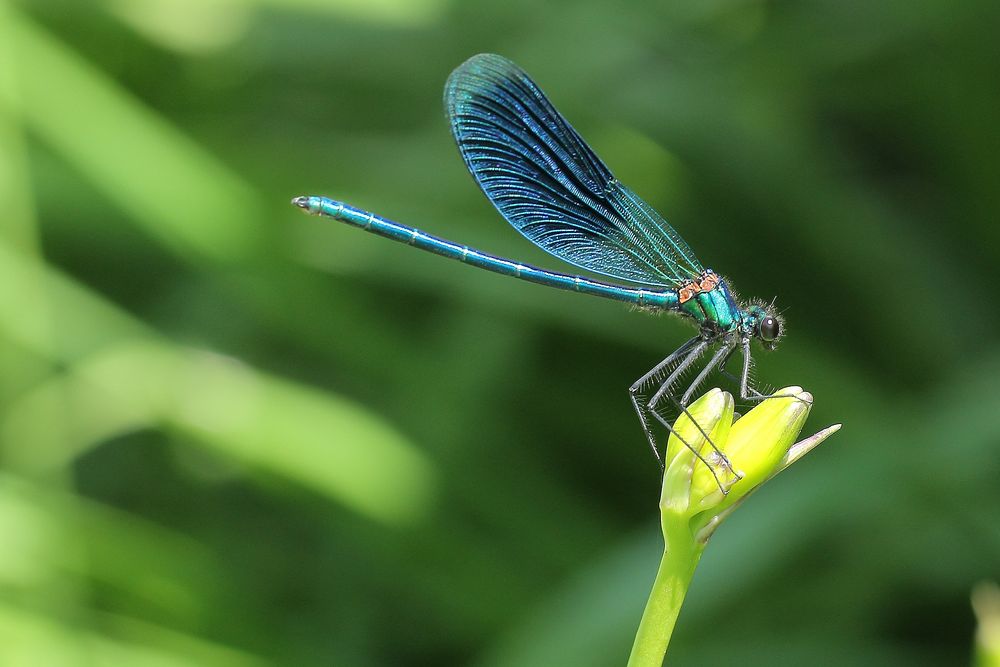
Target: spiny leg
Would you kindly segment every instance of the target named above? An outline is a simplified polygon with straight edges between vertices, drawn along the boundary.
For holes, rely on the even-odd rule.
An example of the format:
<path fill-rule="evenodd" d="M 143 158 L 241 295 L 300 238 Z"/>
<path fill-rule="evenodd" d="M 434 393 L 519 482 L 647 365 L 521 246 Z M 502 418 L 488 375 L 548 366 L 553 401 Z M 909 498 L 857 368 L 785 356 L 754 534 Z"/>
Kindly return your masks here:
<path fill-rule="evenodd" d="M 663 396 L 667 396 L 679 412 L 687 416 L 697 428 L 711 448 L 719 464 L 730 473 L 737 482 L 742 477 L 732 466 L 728 459 L 717 447 L 701 425 L 691 414 L 687 409 L 692 392 L 701 384 L 711 371 L 730 355 L 735 343 L 726 343 L 716 352 L 691 384 L 680 400 L 668 389 L 675 378 L 668 378 L 650 403 L 650 409 L 658 418 L 661 423 L 666 423 L 655 410 L 656 404 Z M 726 489 L 716 473 L 714 468 L 699 452 L 695 452 L 699 459 L 708 466 L 721 490 L 725 493 Z M 684 444 L 694 451 L 690 444 L 680 438 Z"/>
<path fill-rule="evenodd" d="M 750 385 L 749 376 L 752 360 L 750 348 L 750 340 L 748 338 L 741 340 L 742 365 L 742 369 L 739 381 L 741 399 L 746 401 L 757 402 L 764 400 L 767 396 Z"/>
<path fill-rule="evenodd" d="M 651 400 L 646 403 L 645 409 L 657 419 L 668 431 L 676 436 L 701 459 L 701 455 L 681 435 L 675 431 L 670 423 L 655 411 L 655 406 L 664 393 L 689 366 L 702 354 L 709 344 L 699 336 L 691 341 L 692 345 L 690 351 L 685 351 L 685 355 L 676 368 L 661 382 L 660 387 Z M 689 418 L 696 424 L 698 423 L 688 414 Z"/>
<path fill-rule="evenodd" d="M 629 389 L 630 400 L 639 418 L 641 426 L 646 436 L 655 457 L 663 468 L 662 458 L 656 445 L 655 437 L 649 425 L 645 411 L 639 401 L 640 391 L 650 380 L 655 377 L 671 364 L 684 355 L 700 340 L 700 336 L 696 336 L 686 342 L 631 385 Z"/>
<path fill-rule="evenodd" d="M 807 404 L 812 406 L 812 401 L 807 400 L 793 394 L 780 394 L 764 395 L 757 391 L 748 387 L 748 377 L 751 360 L 750 345 L 750 341 L 748 340 L 742 344 L 742 352 L 744 361 L 741 379 L 741 398 L 747 401 L 758 402 L 771 398 L 794 398 Z M 753 396 L 749 395 L 752 390 Z"/>
<path fill-rule="evenodd" d="M 731 343 L 725 343 L 713 356 L 700 373 L 699 373 L 680 399 L 680 403 L 685 406 L 689 404 L 692 394 L 701 384 L 715 367 L 720 364 L 724 357 L 728 357 L 735 345 L 734 341 Z"/>
<path fill-rule="evenodd" d="M 720 464 L 732 474 L 737 481 L 741 476 L 733 469 L 725 455 L 719 450 L 706 432 L 685 406 L 680 404 L 675 397 L 669 390 L 676 381 L 706 349 L 710 345 L 710 341 L 701 340 L 670 375 L 662 382 L 660 387 L 646 406 L 649 411 L 670 433 L 674 435 L 708 468 L 720 489 L 726 494 L 727 488 L 719 478 L 714 466 L 701 454 L 700 450 L 687 441 L 664 417 L 657 412 L 656 406 L 662 398 L 666 395 L 680 412 L 688 417 L 691 422 L 695 425 L 713 451 Z"/>
<path fill-rule="evenodd" d="M 692 350 L 670 374 L 661 384 L 646 406 L 652 410 L 655 406 L 668 391 L 675 381 L 691 366 L 711 343 L 699 337 Z"/>
<path fill-rule="evenodd" d="M 744 355 L 742 376 L 738 377 L 730 372 L 727 368 L 729 361 L 738 347 L 734 345 L 730 348 L 728 353 L 719 365 L 719 370 L 722 375 L 740 388 L 740 393 L 741 399 L 746 399 L 750 393 L 758 396 L 763 395 L 754 388 L 749 386 L 749 382 L 748 378 L 750 366 L 750 359 L 748 345 Z M 748 341 L 743 341 L 740 348 L 747 345 Z"/>
<path fill-rule="evenodd" d="M 755 396 L 762 396 L 762 394 L 755 389 L 749 387 L 749 374 L 751 363 L 750 343 L 749 339 L 744 339 L 741 344 L 741 349 L 743 361 L 742 367 L 742 371 L 740 379 L 740 391 L 741 399 L 749 399 L 749 389 L 753 391 Z"/>
<path fill-rule="evenodd" d="M 735 382 L 739 382 L 741 400 L 749 402 L 761 402 L 769 398 L 780 398 L 784 397 L 795 398 L 811 405 L 811 402 L 804 399 L 798 396 L 790 394 L 766 395 L 750 386 L 749 379 L 749 372 L 751 364 L 750 340 L 743 340 L 741 344 L 741 349 L 743 360 L 742 370 L 740 378 L 737 378 L 723 368 L 722 369 L 723 374 Z M 721 363 L 724 366 L 729 357 Z"/>

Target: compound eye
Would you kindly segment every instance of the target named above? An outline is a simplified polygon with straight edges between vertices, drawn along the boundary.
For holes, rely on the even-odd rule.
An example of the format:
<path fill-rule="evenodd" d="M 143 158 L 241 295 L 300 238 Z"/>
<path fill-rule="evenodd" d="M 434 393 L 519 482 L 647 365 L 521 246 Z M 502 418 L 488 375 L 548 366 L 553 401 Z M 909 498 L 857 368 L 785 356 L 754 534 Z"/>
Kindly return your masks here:
<path fill-rule="evenodd" d="M 760 327 L 760 336 L 763 341 L 768 342 L 772 342 L 778 337 L 780 328 L 778 321 L 774 317 L 768 316 L 761 320 Z"/>

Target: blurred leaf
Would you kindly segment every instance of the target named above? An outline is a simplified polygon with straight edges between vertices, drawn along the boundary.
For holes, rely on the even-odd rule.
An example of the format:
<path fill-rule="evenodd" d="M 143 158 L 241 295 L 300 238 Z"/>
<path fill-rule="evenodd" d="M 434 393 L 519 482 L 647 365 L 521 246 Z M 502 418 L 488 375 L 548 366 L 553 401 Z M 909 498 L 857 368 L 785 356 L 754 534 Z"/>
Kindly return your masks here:
<path fill-rule="evenodd" d="M 11 336 L 56 361 L 76 360 L 76 355 L 57 343 L 44 343 L 47 339 L 17 312 L 34 308 L 16 303 L 27 295 L 17 288 L 28 275 L 45 290 L 33 299 L 50 303 L 61 318 L 88 323 L 110 349 L 76 365 L 82 382 L 42 389 L 28 404 L 27 417 L 8 419 L 18 429 L 4 433 L 8 443 L 52 440 L 41 435 L 49 424 L 58 423 L 60 413 L 82 415 L 83 421 L 73 425 L 84 433 L 94 432 L 91 410 L 86 408 L 94 388 L 102 392 L 99 401 L 111 409 L 110 422 L 119 426 L 140 423 L 144 415 L 150 422 L 176 426 L 210 445 L 253 464 L 296 479 L 374 519 L 394 524 L 415 521 L 429 510 L 435 486 L 433 465 L 407 441 L 361 408 L 327 394 L 263 375 L 231 360 L 179 350 L 143 333 L 140 326 L 72 281 L 22 260 L 0 246 L 0 266 L 10 280 L 0 280 L 0 326 Z M 66 455 L 78 455 L 80 433 L 73 436 Z M 69 348 L 77 347 L 80 331 L 74 331 Z M 65 402 L 77 395 L 77 404 Z"/>
<path fill-rule="evenodd" d="M 23 593 L 24 598 L 39 603 L 46 598 L 39 593 L 59 582 L 76 581 L 89 578 L 152 604 L 153 608 L 168 610 L 177 615 L 189 614 L 199 606 L 197 595 L 219 588 L 215 582 L 221 573 L 219 565 L 204 547 L 184 537 L 125 514 L 69 495 L 50 492 L 7 475 L 0 477 L 0 528 L 6 536 L 6 548 L 0 561 L 0 589 L 9 593 Z"/>
<path fill-rule="evenodd" d="M 126 639 L 109 636 L 40 615 L 33 612 L 0 602 L 0 642 L 4 646 L 2 654 L 6 665 L 44 665 L 48 667 L 119 667 L 123 665 L 138 667 L 185 667 L 193 665 L 208 667 L 261 667 L 267 663 L 244 653 L 197 639 L 155 628 L 148 627 Z"/>
<path fill-rule="evenodd" d="M 28 19 L 8 9 L 12 25 L 7 30 L 14 36 L 10 44 L 19 71 L 30 75 L 18 77 L 20 96 L 4 95 L 0 104 L 18 111 L 30 127 L 152 235 L 183 255 L 224 261 L 243 258 L 259 250 L 263 240 L 258 201 L 250 187 L 196 144 L 120 87 Z M 70 101 L 72 113 L 65 112 Z"/>
<path fill-rule="evenodd" d="M 80 366 L 79 373 L 87 382 L 108 392 L 108 399 L 151 411 L 155 419 L 175 428 L 216 449 L 256 466 L 293 479 L 337 500 L 365 516 L 392 525 L 422 521 L 432 507 L 436 483 L 434 466 L 409 441 L 364 409 L 332 395 L 261 374 L 235 360 L 202 353 L 172 351 L 160 345 L 137 344 L 114 349 Z"/>

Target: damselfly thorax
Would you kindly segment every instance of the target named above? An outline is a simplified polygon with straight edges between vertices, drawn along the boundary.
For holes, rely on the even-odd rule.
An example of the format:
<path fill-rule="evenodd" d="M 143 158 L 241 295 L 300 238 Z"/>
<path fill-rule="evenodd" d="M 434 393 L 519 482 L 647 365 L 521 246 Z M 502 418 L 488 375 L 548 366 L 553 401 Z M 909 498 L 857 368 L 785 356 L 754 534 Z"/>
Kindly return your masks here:
<path fill-rule="evenodd" d="M 725 281 L 711 269 L 706 269 L 697 279 L 686 282 L 678 288 L 678 310 L 680 314 L 693 318 L 706 335 L 726 334 L 738 330 L 746 319 L 746 314 L 738 304 Z"/>

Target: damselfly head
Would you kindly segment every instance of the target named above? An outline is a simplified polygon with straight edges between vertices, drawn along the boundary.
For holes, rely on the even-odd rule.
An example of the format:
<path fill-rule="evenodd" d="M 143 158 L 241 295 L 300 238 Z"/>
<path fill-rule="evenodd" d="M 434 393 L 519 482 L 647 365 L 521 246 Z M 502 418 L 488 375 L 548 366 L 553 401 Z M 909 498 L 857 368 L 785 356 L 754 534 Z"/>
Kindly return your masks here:
<path fill-rule="evenodd" d="M 783 320 L 774 308 L 774 304 L 767 305 L 753 304 L 746 310 L 745 325 L 748 334 L 760 340 L 766 348 L 773 350 L 783 333 Z"/>

